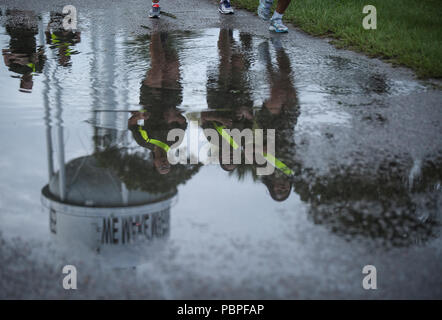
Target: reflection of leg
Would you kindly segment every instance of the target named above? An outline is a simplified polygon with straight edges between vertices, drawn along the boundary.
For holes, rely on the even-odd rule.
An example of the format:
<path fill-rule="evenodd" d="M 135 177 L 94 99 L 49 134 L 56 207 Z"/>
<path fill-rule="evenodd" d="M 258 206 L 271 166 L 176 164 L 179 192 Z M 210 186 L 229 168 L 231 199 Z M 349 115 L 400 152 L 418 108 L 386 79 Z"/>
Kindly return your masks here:
<path fill-rule="evenodd" d="M 271 58 L 269 49 L 269 45 L 267 41 L 263 42 L 258 46 L 258 56 L 260 61 L 268 68 L 270 66 L 271 68 Z"/>
<path fill-rule="evenodd" d="M 33 86 L 33 78 L 32 73 L 27 73 L 29 74 L 24 74 L 21 79 L 20 85 L 20 89 L 23 91 L 29 92 L 32 90 Z"/>
<path fill-rule="evenodd" d="M 250 67 L 250 62 L 252 59 L 253 52 L 252 47 L 252 39 L 251 34 L 241 32 L 240 34 L 240 38 L 243 55 L 245 59 L 247 69 L 248 68 Z"/>
<path fill-rule="evenodd" d="M 276 53 L 276 58 L 279 72 L 274 72 L 271 60 L 269 49 L 269 45 L 267 41 L 260 44 L 259 47 L 259 58 L 266 64 L 267 70 L 272 77 L 276 76 L 279 78 L 288 78 L 292 71 L 291 69 L 291 65 L 289 57 L 285 51 L 279 38 L 275 36 L 271 38 L 271 41 Z"/>
<path fill-rule="evenodd" d="M 282 43 L 279 36 L 278 35 L 274 35 L 271 37 L 271 41 L 273 46 L 276 51 L 280 50 L 284 50 L 283 47 Z"/>
<path fill-rule="evenodd" d="M 281 73 L 287 75 L 291 73 L 291 67 L 290 60 L 288 56 L 284 50 L 282 46 L 274 45 L 276 46 L 274 46 L 277 53 L 277 61 L 279 69 Z"/>
<path fill-rule="evenodd" d="M 252 46 L 252 37 L 250 33 L 248 33 L 240 32 L 240 35 L 239 35 L 242 46 L 246 52 L 251 52 Z"/>
<path fill-rule="evenodd" d="M 269 84 L 270 84 L 270 97 L 264 102 L 264 106 L 273 114 L 279 114 L 281 111 L 284 99 L 284 89 L 286 86 L 283 82 L 282 78 L 286 79 L 286 77 L 281 77 L 280 73 L 282 69 L 279 72 L 274 70 L 271 59 L 269 47 L 269 43 L 267 41 L 260 44 L 258 49 L 259 51 L 259 58 L 266 66 Z M 282 50 L 277 50 L 277 56 L 278 64 L 281 68 L 280 62 L 284 62 L 283 56 L 286 53 Z"/>
<path fill-rule="evenodd" d="M 151 35 L 150 46 L 151 66 L 146 76 L 144 83 L 150 87 L 158 88 L 162 86 L 162 80 L 163 76 L 162 71 L 162 67 L 165 63 L 165 59 L 164 50 L 162 44 L 161 37 L 160 33 L 154 33 Z"/>
<path fill-rule="evenodd" d="M 157 88 L 176 89 L 180 89 L 179 79 L 180 81 L 180 75 L 179 68 L 180 70 L 179 60 L 176 52 L 168 43 L 168 38 L 167 33 L 153 33 L 151 37 L 150 45 L 151 63 L 151 67 L 147 73 L 147 75 L 144 84 L 150 87 Z"/>
<path fill-rule="evenodd" d="M 232 51 L 233 31 L 229 29 L 221 29 L 219 35 L 218 47 L 220 58 L 219 70 L 219 74 L 220 80 L 224 80 L 229 81 L 231 74 L 231 63 Z"/>
<path fill-rule="evenodd" d="M 179 58 L 177 52 L 171 42 L 176 41 L 172 38 L 169 38 L 168 33 L 162 33 L 161 35 L 162 47 L 164 51 L 165 59 L 165 72 L 163 81 L 166 88 L 171 89 L 177 89 L 181 90 L 180 78 L 180 65 Z"/>
<path fill-rule="evenodd" d="M 292 78 L 292 71 L 290 59 L 285 51 L 282 46 L 275 45 L 277 65 L 278 65 L 278 71 L 272 74 L 273 82 L 272 95 L 280 97 L 281 103 L 281 107 L 286 106 L 293 105 L 296 100 L 296 93 L 291 76 Z"/>

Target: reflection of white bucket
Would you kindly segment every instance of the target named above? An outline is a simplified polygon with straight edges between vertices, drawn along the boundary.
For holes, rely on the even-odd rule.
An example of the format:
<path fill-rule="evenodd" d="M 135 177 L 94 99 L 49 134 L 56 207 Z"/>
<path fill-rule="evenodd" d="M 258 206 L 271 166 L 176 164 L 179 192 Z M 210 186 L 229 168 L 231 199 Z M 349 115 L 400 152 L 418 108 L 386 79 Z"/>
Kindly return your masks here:
<path fill-rule="evenodd" d="M 126 207 L 86 207 L 62 203 L 52 198 L 47 185 L 42 189 L 42 205 L 49 210 L 50 230 L 54 237 L 57 244 L 71 250 L 73 254 L 84 253 L 84 251 L 99 253 L 100 259 L 105 260 L 107 266 L 119 268 L 138 265 L 149 260 L 151 253 L 159 248 L 164 241 L 168 239 L 170 231 L 170 209 L 176 201 L 176 197 L 153 203 Z"/>

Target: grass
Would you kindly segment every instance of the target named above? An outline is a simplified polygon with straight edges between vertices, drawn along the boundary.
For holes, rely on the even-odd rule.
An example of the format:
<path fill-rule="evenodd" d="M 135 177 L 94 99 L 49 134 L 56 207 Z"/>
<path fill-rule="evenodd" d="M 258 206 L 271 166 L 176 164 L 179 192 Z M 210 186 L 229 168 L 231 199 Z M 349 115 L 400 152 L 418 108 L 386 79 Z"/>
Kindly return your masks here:
<path fill-rule="evenodd" d="M 330 36 L 336 39 L 332 42 L 338 47 L 363 52 L 370 56 L 383 58 L 394 64 L 404 65 L 413 69 L 420 78 L 442 78 L 442 0 L 293 0 L 284 16 L 284 20 L 315 36 Z M 377 8 L 377 30 L 365 30 L 362 26 L 362 21 L 365 16 L 362 12 L 364 6 L 370 4 Z M 259 0 L 231 0 L 235 6 L 256 12 Z"/>

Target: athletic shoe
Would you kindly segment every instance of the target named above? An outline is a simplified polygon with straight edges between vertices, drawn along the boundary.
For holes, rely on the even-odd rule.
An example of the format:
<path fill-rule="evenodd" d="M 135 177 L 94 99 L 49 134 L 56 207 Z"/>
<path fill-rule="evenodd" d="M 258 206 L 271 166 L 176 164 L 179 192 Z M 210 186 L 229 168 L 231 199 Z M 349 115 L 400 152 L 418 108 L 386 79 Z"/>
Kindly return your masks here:
<path fill-rule="evenodd" d="M 258 7 L 258 16 L 264 20 L 266 20 L 266 21 L 270 19 L 271 9 L 273 2 L 273 0 L 260 0 L 260 3 Z"/>
<path fill-rule="evenodd" d="M 231 7 L 230 0 L 222 0 L 219 5 L 219 12 L 223 14 L 234 14 L 233 8 Z"/>
<path fill-rule="evenodd" d="M 152 18 L 159 18 L 160 16 L 161 11 L 160 6 L 158 3 L 154 3 L 156 4 L 153 4 L 151 9 L 149 13 L 149 17 Z"/>
<path fill-rule="evenodd" d="M 279 33 L 286 33 L 288 32 L 288 28 L 283 24 L 282 19 L 271 19 L 270 24 L 269 30 L 272 31 Z"/>

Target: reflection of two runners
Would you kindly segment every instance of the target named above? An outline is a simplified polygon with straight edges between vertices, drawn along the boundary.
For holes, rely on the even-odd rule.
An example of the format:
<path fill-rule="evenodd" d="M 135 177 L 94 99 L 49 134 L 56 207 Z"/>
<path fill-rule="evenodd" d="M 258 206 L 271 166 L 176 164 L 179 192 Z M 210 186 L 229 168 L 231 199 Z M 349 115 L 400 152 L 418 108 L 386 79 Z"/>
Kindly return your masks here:
<path fill-rule="evenodd" d="M 270 19 L 270 23 L 269 30 L 279 33 L 283 33 L 288 32 L 288 28 L 284 25 L 282 21 L 283 15 L 292 0 L 277 0 L 277 5 L 273 15 L 270 18 L 271 10 L 274 0 L 260 0 L 260 3 L 258 7 L 258 16 L 267 21 Z M 220 0 L 219 7 L 218 9 L 220 13 L 225 14 L 233 14 L 234 12 L 229 0 Z M 150 18 L 159 18 L 161 13 L 160 4 L 160 0 L 153 0 L 149 15 Z"/>
<path fill-rule="evenodd" d="M 259 164 L 254 160 L 263 156 L 275 170 L 270 174 L 256 178 L 266 185 L 272 198 L 277 201 L 283 201 L 289 197 L 296 168 L 295 156 L 294 131 L 299 111 L 295 89 L 292 82 L 290 62 L 278 39 L 272 40 L 276 55 L 277 66 L 273 65 L 268 41 L 259 45 L 259 59 L 264 66 L 270 83 L 270 97 L 263 102 L 263 106 L 259 110 L 255 109 L 249 81 L 249 69 L 253 59 L 251 35 L 244 33 L 239 33 L 239 42 L 235 38 L 232 30 L 221 29 L 218 41 L 219 65 L 208 69 L 207 98 L 208 110 L 201 112 L 200 126 L 204 129 L 214 129 L 220 134 L 214 149 L 220 150 L 223 139 L 228 141 L 233 149 L 251 150 L 240 141 L 233 142 L 224 131 L 236 129 L 250 129 L 254 131 L 261 128 L 264 132 L 277 127 L 274 148 L 269 149 L 266 144 L 267 138 L 262 138 L 264 145 L 260 146 L 253 144 L 251 148 L 253 151 L 249 163 L 234 164 L 231 158 L 224 162 L 220 159 L 221 168 L 241 178 L 242 173 L 253 173 L 259 168 L 268 164 Z M 156 32 L 151 35 L 150 49 L 151 57 L 151 65 L 141 86 L 140 103 L 143 107 L 141 111 L 133 113 L 128 122 L 128 127 L 137 143 L 141 146 L 151 150 L 157 179 L 163 179 L 175 172 L 174 167 L 183 165 L 170 165 L 166 154 L 177 141 L 167 141 L 167 135 L 170 130 L 178 128 L 184 130 L 188 127 L 186 120 L 178 108 L 182 100 L 182 86 L 180 82 L 180 65 L 177 50 L 179 46 L 175 37 L 163 32 Z M 216 142 L 209 139 L 211 144 Z M 243 153 L 244 158 L 248 155 Z"/>
<path fill-rule="evenodd" d="M 294 130 L 299 113 L 296 92 L 293 84 L 290 61 L 277 37 L 272 40 L 276 55 L 276 67 L 272 62 L 269 44 L 266 40 L 258 46 L 259 60 L 265 68 L 270 87 L 270 96 L 263 101 L 262 107 L 258 109 L 254 108 L 254 101 L 251 87 L 249 69 L 253 61 L 252 40 L 249 34 L 239 32 L 239 40 L 235 39 L 232 30 L 221 29 L 218 42 L 219 66 L 209 68 L 207 86 L 207 99 L 208 111 L 201 112 L 201 128 L 206 129 L 216 129 L 221 139 L 215 139 L 215 147 L 218 151 L 219 162 L 222 169 L 238 176 L 239 180 L 247 172 L 251 173 L 258 180 L 265 184 L 272 198 L 276 201 L 284 201 L 289 197 L 296 168 Z M 254 139 L 246 141 L 236 140 L 228 134 L 235 129 L 242 130 L 249 129 L 255 134 L 260 135 L 258 129 L 262 129 L 263 139 Z M 277 127 L 273 148 L 267 145 L 267 132 Z M 222 140 L 226 141 L 230 146 L 229 158 L 225 158 L 222 154 Z M 240 163 L 232 162 L 233 150 L 240 148 L 242 154 Z M 258 167 L 272 167 L 276 169 L 257 177 Z M 212 136 L 207 139 L 212 144 Z M 249 154 L 246 150 L 253 151 Z"/>

